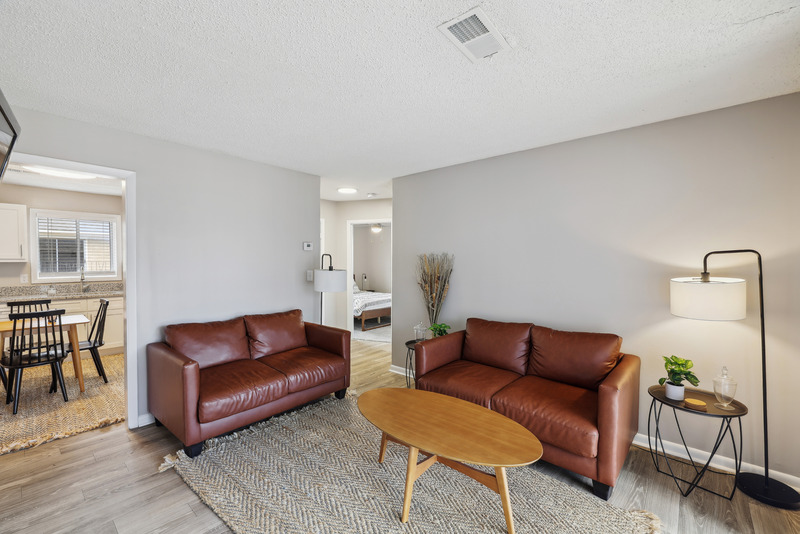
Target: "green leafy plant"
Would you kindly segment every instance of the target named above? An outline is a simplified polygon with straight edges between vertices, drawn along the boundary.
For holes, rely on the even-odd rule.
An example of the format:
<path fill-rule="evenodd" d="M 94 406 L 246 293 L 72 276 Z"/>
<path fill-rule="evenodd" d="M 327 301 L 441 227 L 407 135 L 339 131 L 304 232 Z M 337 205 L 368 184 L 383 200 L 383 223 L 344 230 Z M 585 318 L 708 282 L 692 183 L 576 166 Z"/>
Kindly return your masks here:
<path fill-rule="evenodd" d="M 670 357 L 662 356 L 665 361 L 665 366 L 668 376 L 659 379 L 659 384 L 662 385 L 667 381 L 677 386 L 681 386 L 683 380 L 686 380 L 694 386 L 699 386 L 699 380 L 691 370 L 694 363 L 690 360 L 673 355 Z"/>
<path fill-rule="evenodd" d="M 433 337 L 439 337 L 447 334 L 447 330 L 451 328 L 451 326 L 443 323 L 433 323 L 429 328 L 433 333 Z"/>

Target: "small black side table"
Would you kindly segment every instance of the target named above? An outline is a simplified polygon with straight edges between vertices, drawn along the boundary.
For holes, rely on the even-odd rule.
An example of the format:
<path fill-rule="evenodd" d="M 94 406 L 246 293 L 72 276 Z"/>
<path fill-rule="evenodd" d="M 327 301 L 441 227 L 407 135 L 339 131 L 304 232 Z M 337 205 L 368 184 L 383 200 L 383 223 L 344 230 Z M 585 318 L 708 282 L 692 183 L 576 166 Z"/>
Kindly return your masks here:
<path fill-rule="evenodd" d="M 416 340 L 410 340 L 405 342 L 407 349 L 405 374 L 406 380 L 407 388 L 411 388 L 413 383 L 415 385 L 415 372 L 414 368 L 415 358 L 415 346 L 418 341 Z"/>
<path fill-rule="evenodd" d="M 653 461 L 658 472 L 672 476 L 679 490 L 684 497 L 689 495 L 696 488 L 731 500 L 736 490 L 736 479 L 739 475 L 742 459 L 742 434 L 741 417 L 748 413 L 747 406 L 735 400 L 729 405 L 734 410 L 723 410 L 714 406 L 717 400 L 712 392 L 696 389 L 686 389 L 685 397 L 706 402 L 707 411 L 699 411 L 686 407 L 684 401 L 675 401 L 666 397 L 665 386 L 653 385 L 647 391 L 653 399 L 650 408 L 648 419 L 648 444 Z M 720 426 L 714 446 L 706 463 L 702 465 L 694 461 L 684 438 L 677 415 L 678 411 L 696 415 L 719 419 Z M 730 441 L 733 447 L 735 474 L 726 476 L 733 477 L 733 487 L 729 495 L 723 495 L 700 485 L 701 480 L 708 469 L 713 458 L 726 436 L 730 436 Z M 689 458 L 687 462 L 667 456 L 659 427 L 663 406 L 671 408 L 684 447 Z M 694 467 L 695 477 L 691 480 L 686 480 L 675 474 L 671 461 Z M 738 447 L 731 425 L 734 419 L 738 422 Z M 661 460 L 668 471 L 662 469 Z M 651 430 L 655 431 L 654 437 Z"/>

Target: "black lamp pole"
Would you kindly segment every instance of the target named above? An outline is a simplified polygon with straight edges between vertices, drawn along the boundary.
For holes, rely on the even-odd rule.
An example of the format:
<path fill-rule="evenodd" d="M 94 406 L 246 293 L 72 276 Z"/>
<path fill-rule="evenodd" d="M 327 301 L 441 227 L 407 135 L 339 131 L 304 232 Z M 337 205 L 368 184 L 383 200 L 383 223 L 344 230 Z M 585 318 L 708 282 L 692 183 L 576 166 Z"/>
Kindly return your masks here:
<path fill-rule="evenodd" d="M 702 281 L 708 282 L 710 278 L 707 266 L 708 257 L 715 254 L 727 254 L 750 253 L 757 255 L 759 290 L 762 363 L 763 416 L 764 438 L 764 475 L 753 473 L 740 473 L 737 478 L 737 487 L 745 494 L 763 503 L 780 508 L 795 510 L 800 509 L 800 494 L 791 487 L 779 481 L 770 479 L 769 474 L 769 464 L 767 404 L 767 381 L 765 331 L 764 302 L 762 259 L 760 253 L 752 249 L 740 249 L 736 250 L 713 251 L 706 254 L 703 260 L 703 271 L 701 275 Z"/>

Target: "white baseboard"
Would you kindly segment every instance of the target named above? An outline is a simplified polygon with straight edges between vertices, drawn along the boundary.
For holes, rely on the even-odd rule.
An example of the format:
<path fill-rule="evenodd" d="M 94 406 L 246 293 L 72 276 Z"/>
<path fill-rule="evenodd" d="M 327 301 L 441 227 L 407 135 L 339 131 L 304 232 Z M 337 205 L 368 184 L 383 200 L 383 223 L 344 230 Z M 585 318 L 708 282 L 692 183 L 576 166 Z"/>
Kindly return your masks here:
<path fill-rule="evenodd" d="M 140 414 L 138 418 L 138 426 L 140 427 L 155 423 L 155 418 L 150 412 L 145 414 Z"/>
<path fill-rule="evenodd" d="M 770 478 L 780 481 L 788 485 L 800 490 L 800 477 L 795 476 L 780 472 L 770 469 Z M 712 467 L 728 471 L 732 473 L 735 472 L 735 464 L 733 459 L 725 456 L 716 455 L 710 465 Z M 669 455 L 688 460 L 688 456 L 682 444 L 667 441 L 663 441 L 665 452 Z M 705 463 L 709 457 L 709 452 L 690 447 L 689 450 L 695 462 Z M 741 472 L 750 472 L 763 475 L 764 471 L 763 467 L 747 463 L 742 461 L 741 468 Z M 638 432 L 634 438 L 633 443 L 645 449 L 649 449 L 648 436 Z"/>
<path fill-rule="evenodd" d="M 398 366 L 394 365 L 391 365 L 389 370 L 393 373 L 399 374 L 405 376 L 406 371 L 405 367 Z"/>

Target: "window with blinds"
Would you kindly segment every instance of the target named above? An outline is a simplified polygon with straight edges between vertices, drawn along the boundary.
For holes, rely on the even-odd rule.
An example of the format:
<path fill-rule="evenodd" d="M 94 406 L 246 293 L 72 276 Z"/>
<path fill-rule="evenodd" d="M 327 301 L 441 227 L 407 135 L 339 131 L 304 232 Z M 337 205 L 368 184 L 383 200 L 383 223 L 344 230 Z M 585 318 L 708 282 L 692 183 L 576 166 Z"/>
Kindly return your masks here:
<path fill-rule="evenodd" d="M 79 279 L 82 271 L 86 279 L 119 279 L 120 268 L 118 247 L 120 217 L 116 215 L 60 212 L 45 210 L 31 210 L 32 246 L 33 281 L 69 281 Z"/>

